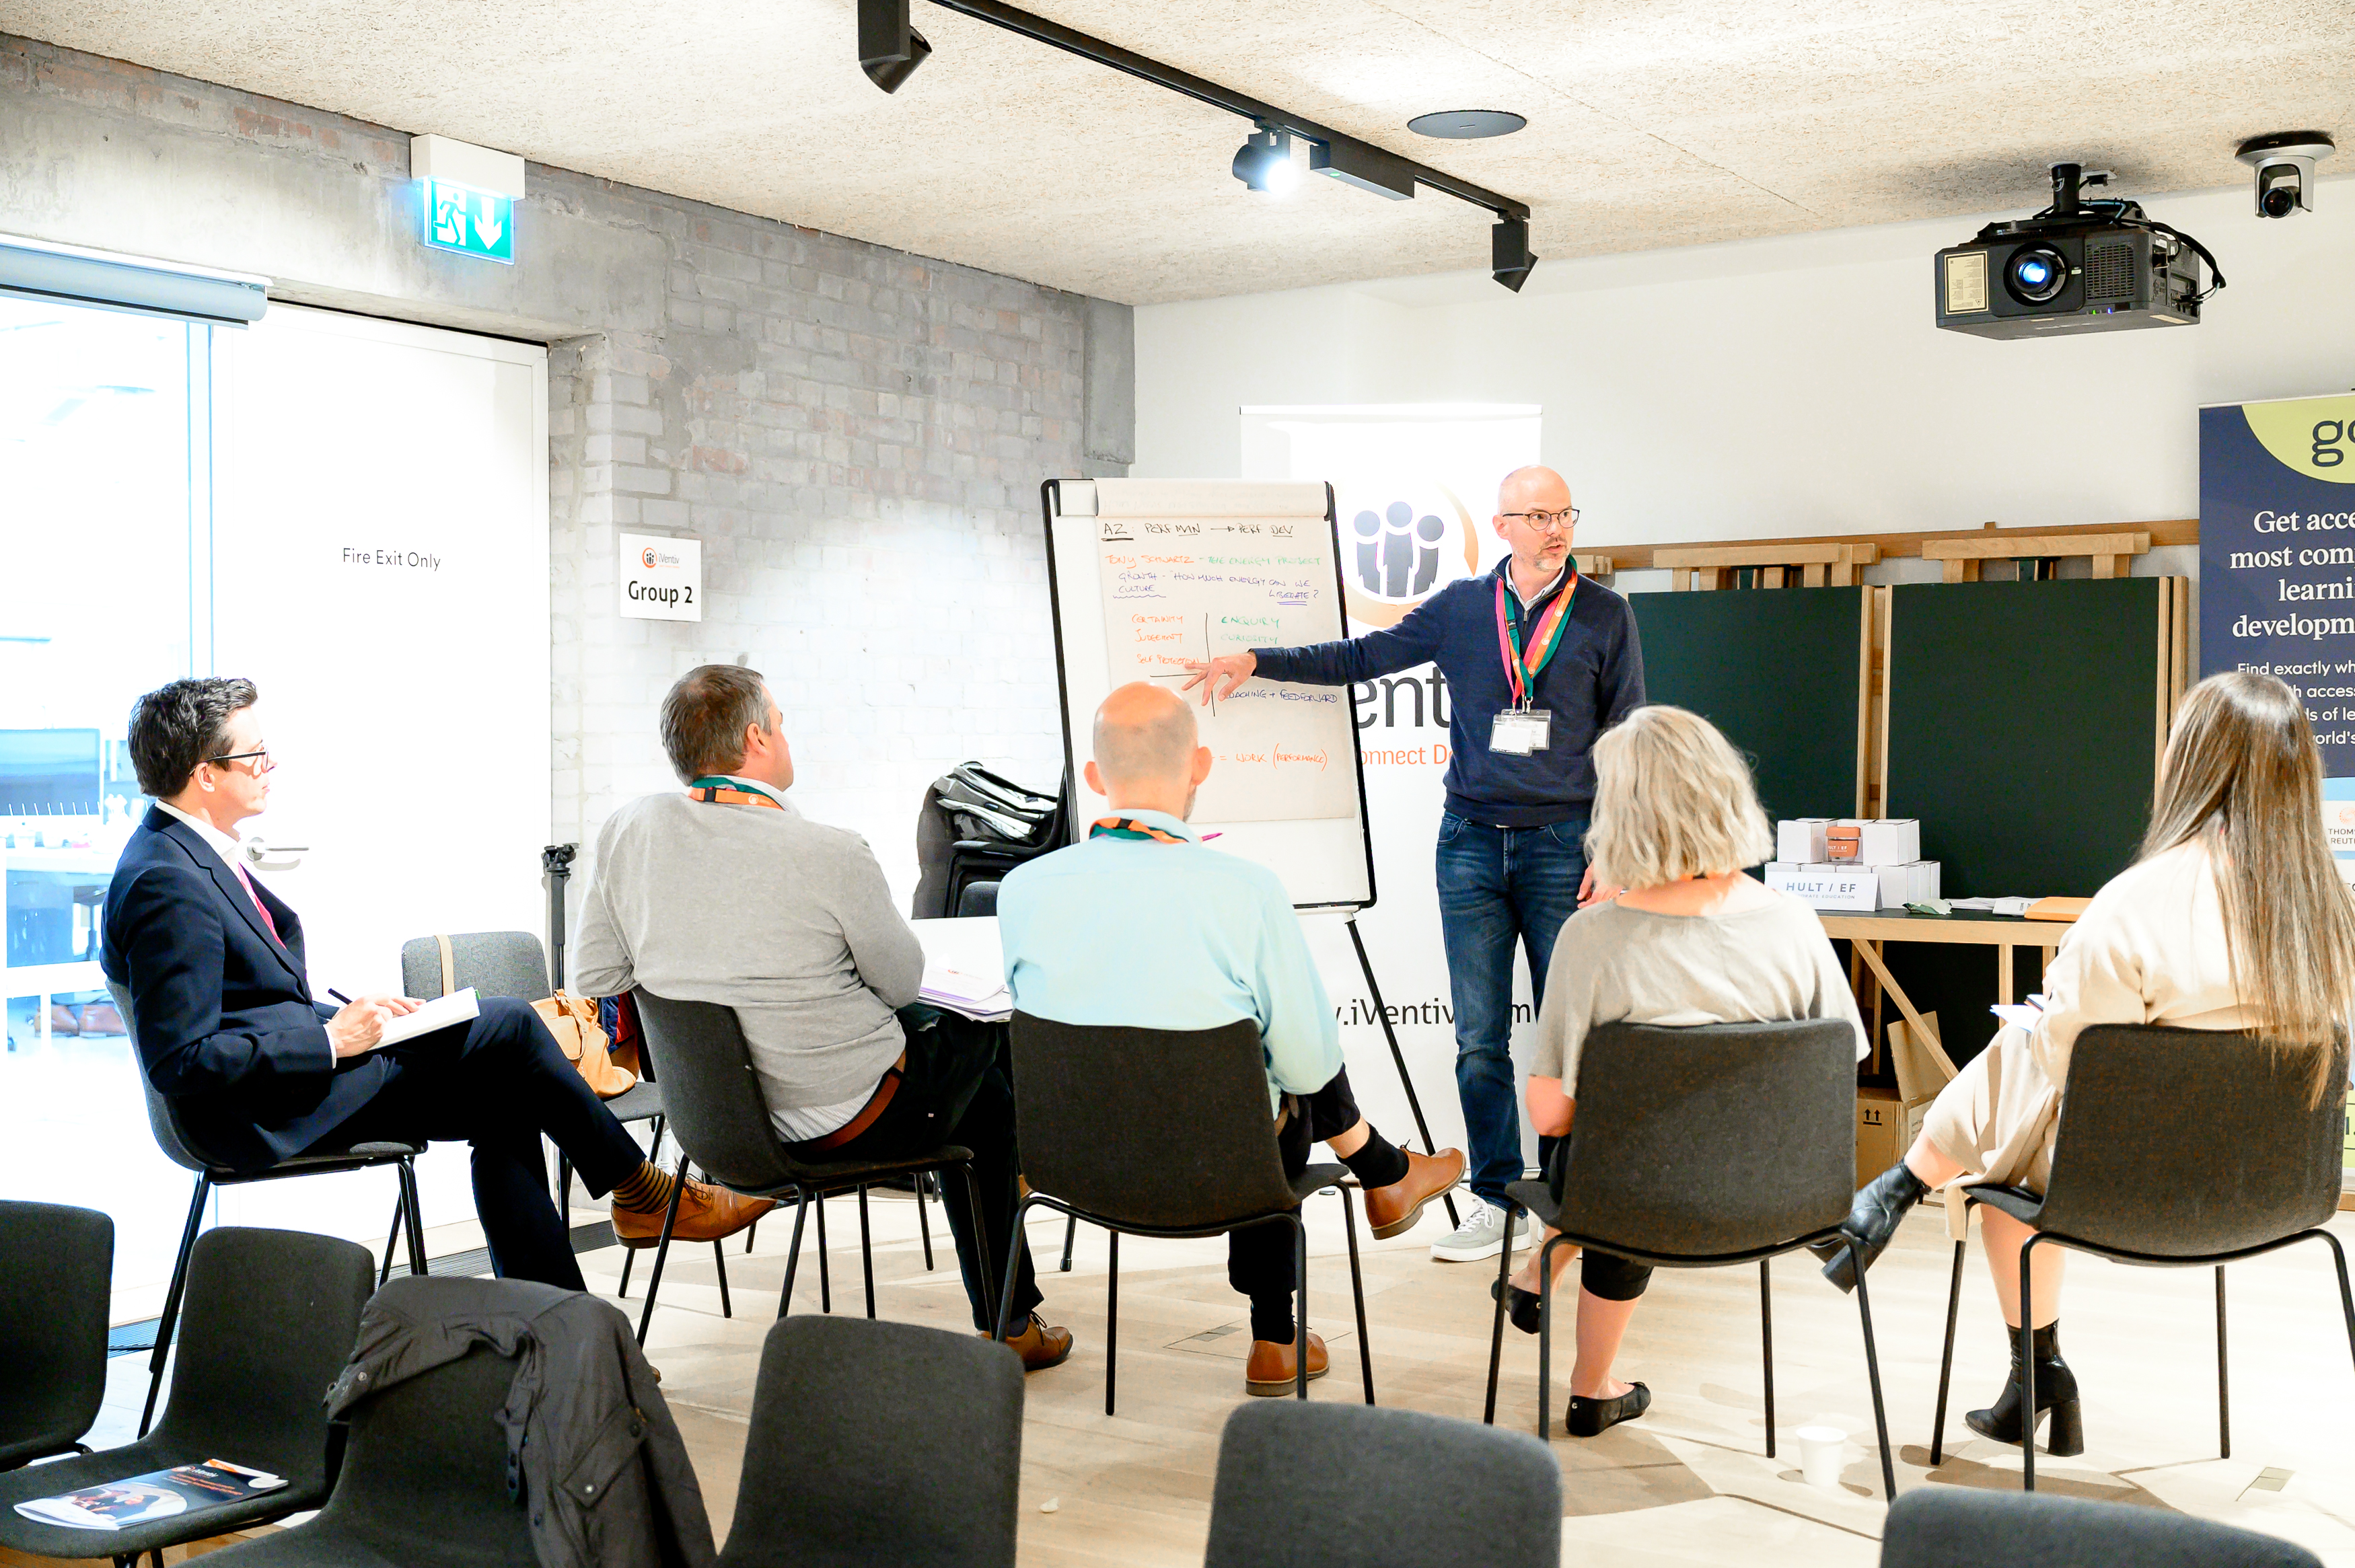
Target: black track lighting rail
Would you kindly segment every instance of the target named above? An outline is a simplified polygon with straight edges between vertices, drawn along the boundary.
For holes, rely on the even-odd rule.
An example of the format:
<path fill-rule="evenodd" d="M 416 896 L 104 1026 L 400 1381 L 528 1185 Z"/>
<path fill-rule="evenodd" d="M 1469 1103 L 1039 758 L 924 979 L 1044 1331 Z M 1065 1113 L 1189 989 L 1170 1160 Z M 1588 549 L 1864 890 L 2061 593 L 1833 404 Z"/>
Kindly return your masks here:
<path fill-rule="evenodd" d="M 1261 127 L 1286 131 L 1305 140 L 1362 154 L 1369 161 L 1400 166 L 1415 183 L 1493 212 L 1500 219 L 1527 221 L 1531 210 L 1522 203 L 1258 100 L 997 0 L 932 0 L 943 7 L 1016 33 L 1253 122 Z"/>

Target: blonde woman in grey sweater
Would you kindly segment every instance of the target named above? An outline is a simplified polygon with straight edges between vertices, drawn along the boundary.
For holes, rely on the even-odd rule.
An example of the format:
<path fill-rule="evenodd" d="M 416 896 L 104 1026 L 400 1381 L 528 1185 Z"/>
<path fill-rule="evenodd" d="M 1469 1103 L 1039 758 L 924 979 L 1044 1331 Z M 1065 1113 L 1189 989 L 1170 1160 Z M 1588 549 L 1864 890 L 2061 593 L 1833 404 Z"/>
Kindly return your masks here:
<path fill-rule="evenodd" d="M 1680 707 L 1642 707 L 1600 738 L 1594 749 L 1599 788 L 1587 847 L 1600 893 L 1564 926 L 1551 953 L 1526 1103 L 1548 1171 L 1573 1123 L 1580 1049 L 1593 1026 L 1618 1022 L 1674 1027 L 1731 1022 L 1839 1018 L 1856 1029 L 1858 1058 L 1866 1052 L 1862 1025 L 1844 973 L 1813 909 L 1791 895 L 1766 888 L 1742 869 L 1772 858 L 1774 842 L 1746 764 L 1708 720 Z M 1568 1432 L 1587 1437 L 1643 1414 L 1651 1400 L 1646 1385 L 1614 1378 L 1613 1362 L 1652 1270 L 1598 1253 L 1582 1260 Z M 1515 1325 L 1537 1331 L 1536 1247 L 1511 1283 Z M 1578 1250 L 1557 1249 L 1557 1272 Z"/>

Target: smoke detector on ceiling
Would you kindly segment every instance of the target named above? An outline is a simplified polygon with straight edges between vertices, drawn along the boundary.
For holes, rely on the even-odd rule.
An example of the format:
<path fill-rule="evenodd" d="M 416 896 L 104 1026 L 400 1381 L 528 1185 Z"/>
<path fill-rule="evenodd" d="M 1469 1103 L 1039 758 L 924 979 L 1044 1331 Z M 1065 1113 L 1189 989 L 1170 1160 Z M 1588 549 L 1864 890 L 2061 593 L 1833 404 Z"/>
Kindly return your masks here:
<path fill-rule="evenodd" d="M 1420 134 L 1434 138 L 1465 140 L 1493 138 L 1516 132 L 1527 124 L 1526 118 L 1511 111 L 1493 110 L 1459 110 L 1426 113 L 1409 120 L 1408 128 Z"/>

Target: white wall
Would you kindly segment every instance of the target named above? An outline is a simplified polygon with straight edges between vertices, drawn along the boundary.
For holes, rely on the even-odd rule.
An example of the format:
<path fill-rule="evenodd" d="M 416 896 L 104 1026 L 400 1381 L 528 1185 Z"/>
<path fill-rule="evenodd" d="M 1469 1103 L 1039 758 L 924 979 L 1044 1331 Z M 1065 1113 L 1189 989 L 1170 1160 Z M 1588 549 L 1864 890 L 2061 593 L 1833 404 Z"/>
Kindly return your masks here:
<path fill-rule="evenodd" d="M 1569 476 L 1582 509 L 1581 547 L 1729 537 L 2187 518 L 2197 514 L 2197 407 L 2202 403 L 2338 392 L 2355 383 L 2355 176 L 2321 182 L 2317 212 L 2277 222 L 2254 217 L 2247 185 L 2146 200 L 2151 215 L 2193 233 L 2219 256 L 2230 281 L 2199 326 L 2030 342 L 1988 342 L 1933 327 L 1931 256 L 1969 238 L 1984 217 L 1891 226 L 1540 265 L 1518 297 L 1477 273 L 1146 307 L 1137 310 L 1137 475 L 1216 477 L 1240 473 L 1239 406 L 1262 404 L 1486 402 L 1542 404 L 1544 460 Z"/>

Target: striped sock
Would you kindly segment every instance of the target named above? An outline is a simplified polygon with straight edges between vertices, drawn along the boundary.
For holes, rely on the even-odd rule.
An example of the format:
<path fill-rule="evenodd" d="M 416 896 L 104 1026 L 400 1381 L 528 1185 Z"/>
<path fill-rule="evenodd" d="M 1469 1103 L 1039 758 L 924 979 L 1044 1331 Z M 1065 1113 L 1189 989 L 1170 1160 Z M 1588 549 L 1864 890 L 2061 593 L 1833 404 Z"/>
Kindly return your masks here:
<path fill-rule="evenodd" d="M 647 1160 L 612 1192 L 613 1207 L 640 1213 L 660 1213 L 666 1210 L 675 1186 L 675 1177 Z"/>

